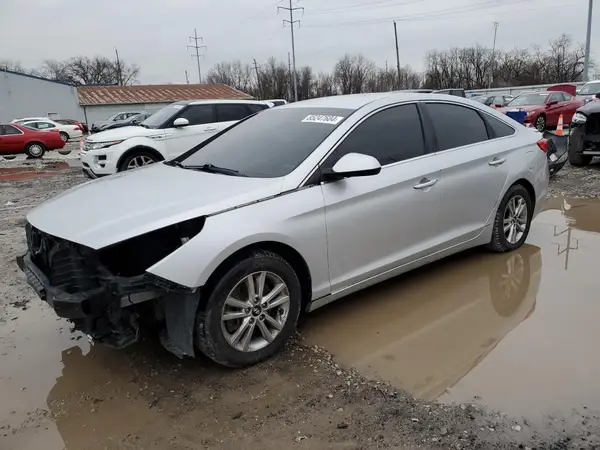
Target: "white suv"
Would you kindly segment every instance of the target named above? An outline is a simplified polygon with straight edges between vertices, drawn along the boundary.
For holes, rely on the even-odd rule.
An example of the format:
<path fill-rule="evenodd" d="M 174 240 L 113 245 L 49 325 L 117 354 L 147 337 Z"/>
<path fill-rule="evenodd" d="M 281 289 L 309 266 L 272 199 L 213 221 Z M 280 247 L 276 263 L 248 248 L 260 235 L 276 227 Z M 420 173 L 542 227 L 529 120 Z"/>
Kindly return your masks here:
<path fill-rule="evenodd" d="M 267 102 L 243 100 L 209 100 L 207 101 L 185 101 L 172 103 L 157 112 L 137 126 L 131 126 L 105 131 L 89 136 L 82 145 L 80 156 L 84 173 L 89 177 L 94 178 L 147 165 L 159 161 L 172 159 L 180 155 L 246 117 L 270 107 Z"/>

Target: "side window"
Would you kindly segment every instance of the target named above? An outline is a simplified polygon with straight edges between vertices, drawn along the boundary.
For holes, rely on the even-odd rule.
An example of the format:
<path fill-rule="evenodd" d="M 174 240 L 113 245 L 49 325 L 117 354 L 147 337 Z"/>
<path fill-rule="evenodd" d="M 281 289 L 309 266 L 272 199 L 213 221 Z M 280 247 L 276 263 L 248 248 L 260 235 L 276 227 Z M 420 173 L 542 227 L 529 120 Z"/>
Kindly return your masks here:
<path fill-rule="evenodd" d="M 515 130 L 504 122 L 486 114 L 485 119 L 492 129 L 495 135 L 495 138 L 499 138 L 509 136 L 514 134 Z"/>
<path fill-rule="evenodd" d="M 4 128 L 2 133 L 0 130 L 0 134 L 9 135 L 18 135 L 22 134 L 20 130 L 10 125 L 4 125 Z"/>
<path fill-rule="evenodd" d="M 552 96 L 549 97 L 548 102 L 556 101 L 560 102 L 564 100 L 563 99 L 561 93 L 557 92 L 554 93 L 550 95 Z"/>
<path fill-rule="evenodd" d="M 425 154 L 424 138 L 419 113 L 416 104 L 411 104 L 389 108 L 375 114 L 364 121 L 339 145 L 325 165 L 325 167 L 331 168 L 344 155 L 350 153 L 361 153 L 375 157 L 382 166 L 420 156 Z"/>
<path fill-rule="evenodd" d="M 56 127 L 52 124 L 47 122 L 39 122 L 36 124 L 38 124 L 37 128 L 43 130 L 48 129 L 52 129 Z"/>
<path fill-rule="evenodd" d="M 467 145 L 488 140 L 487 130 L 484 122 L 479 113 L 472 109 L 456 105 L 437 103 L 427 103 L 426 106 L 433 124 L 433 128 L 437 138 L 438 148 L 440 151 Z"/>
<path fill-rule="evenodd" d="M 32 122 L 31 123 L 27 123 L 24 125 L 30 128 L 39 129 L 40 129 L 40 122 Z"/>
<path fill-rule="evenodd" d="M 256 113 L 266 109 L 268 109 L 268 107 L 267 105 L 255 104 L 248 104 L 246 105 L 252 113 Z"/>
<path fill-rule="evenodd" d="M 504 99 L 502 96 L 495 96 L 493 100 L 493 105 L 499 105 L 503 106 L 505 104 Z"/>
<path fill-rule="evenodd" d="M 248 111 L 246 109 L 245 105 L 239 104 L 216 104 L 217 117 L 217 121 L 220 122 L 238 121 L 244 118 L 249 115 Z"/>
<path fill-rule="evenodd" d="M 568 101 L 572 100 L 573 97 L 569 94 L 564 92 L 562 93 L 563 99 L 563 101 Z"/>
<path fill-rule="evenodd" d="M 212 123 L 216 122 L 214 114 L 214 110 L 213 105 L 207 105 L 193 105 L 187 108 L 179 117 L 188 119 L 190 125 L 199 125 Z"/>
<path fill-rule="evenodd" d="M 126 117 L 126 115 L 124 114 L 120 114 L 118 115 L 112 120 L 116 122 L 117 121 L 121 121 L 125 119 Z"/>

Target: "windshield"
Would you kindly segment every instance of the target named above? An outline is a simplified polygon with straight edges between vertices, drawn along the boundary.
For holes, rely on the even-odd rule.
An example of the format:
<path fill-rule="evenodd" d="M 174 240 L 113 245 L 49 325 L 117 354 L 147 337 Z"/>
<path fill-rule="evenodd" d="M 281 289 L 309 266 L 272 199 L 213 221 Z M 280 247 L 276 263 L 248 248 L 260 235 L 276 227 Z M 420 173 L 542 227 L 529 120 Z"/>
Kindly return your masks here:
<path fill-rule="evenodd" d="M 280 107 L 266 110 L 248 119 L 227 131 L 216 139 L 198 147 L 195 153 L 180 161 L 184 167 L 211 165 L 219 168 L 237 172 L 241 176 L 261 178 L 275 178 L 284 176 L 290 173 L 304 161 L 328 135 L 332 133 L 354 110 L 335 108 L 309 108 L 305 107 L 293 108 Z"/>
<path fill-rule="evenodd" d="M 161 109 L 149 117 L 140 124 L 149 128 L 157 128 L 167 121 L 182 109 L 186 105 L 180 104 L 171 104 Z"/>
<path fill-rule="evenodd" d="M 600 82 L 596 82 L 592 83 L 588 83 L 583 86 L 579 93 L 581 95 L 594 95 L 600 93 Z"/>
<path fill-rule="evenodd" d="M 520 95 L 507 104 L 508 107 L 517 106 L 530 106 L 543 105 L 545 102 L 549 94 L 547 93 L 532 93 L 530 94 L 526 94 Z"/>

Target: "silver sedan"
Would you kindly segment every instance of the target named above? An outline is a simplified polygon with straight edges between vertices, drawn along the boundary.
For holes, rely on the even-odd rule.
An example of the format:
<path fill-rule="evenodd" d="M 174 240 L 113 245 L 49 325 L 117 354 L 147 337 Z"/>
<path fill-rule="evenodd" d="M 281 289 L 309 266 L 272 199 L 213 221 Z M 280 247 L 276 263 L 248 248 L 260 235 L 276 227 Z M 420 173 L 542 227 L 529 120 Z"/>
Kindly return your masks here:
<path fill-rule="evenodd" d="M 525 243 L 532 219 L 542 210 L 548 187 L 547 144 L 540 134 L 481 104 L 452 96 L 409 93 L 385 93 L 317 99 L 278 107 L 246 119 L 176 159 L 87 183 L 43 204 L 28 214 L 28 249 L 17 261 L 40 297 L 94 340 L 121 348 L 136 341 L 139 329 L 149 317 L 165 325 L 160 338 L 167 349 L 180 356 L 192 356 L 199 350 L 222 365 L 237 367 L 254 364 L 275 354 L 292 335 L 300 315 L 376 283 L 468 248 L 482 246 L 496 252 L 514 251 Z"/>

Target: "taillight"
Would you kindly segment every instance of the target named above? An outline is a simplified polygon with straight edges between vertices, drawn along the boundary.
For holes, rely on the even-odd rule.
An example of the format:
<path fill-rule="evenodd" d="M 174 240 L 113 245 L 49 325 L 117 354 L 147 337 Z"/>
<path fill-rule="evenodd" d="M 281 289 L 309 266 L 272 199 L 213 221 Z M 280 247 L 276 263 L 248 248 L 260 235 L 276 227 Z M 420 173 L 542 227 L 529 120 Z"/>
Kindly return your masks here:
<path fill-rule="evenodd" d="M 538 147 L 544 152 L 547 152 L 548 150 L 548 140 L 544 138 L 541 138 L 537 143 Z"/>

